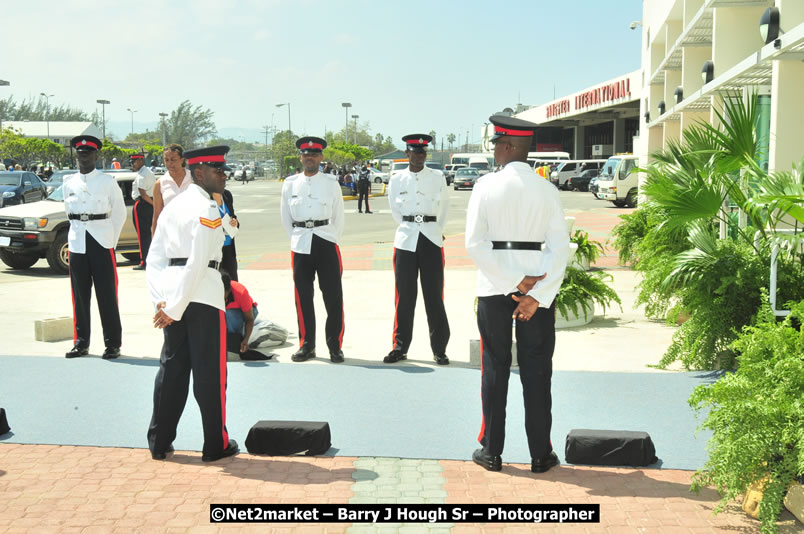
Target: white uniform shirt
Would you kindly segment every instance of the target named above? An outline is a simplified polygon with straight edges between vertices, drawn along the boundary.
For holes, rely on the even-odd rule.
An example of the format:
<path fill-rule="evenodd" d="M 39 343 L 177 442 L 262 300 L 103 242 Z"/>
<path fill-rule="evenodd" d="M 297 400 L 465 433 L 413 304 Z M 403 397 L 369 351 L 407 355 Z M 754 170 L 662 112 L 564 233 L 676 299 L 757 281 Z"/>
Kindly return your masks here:
<path fill-rule="evenodd" d="M 291 250 L 296 253 L 310 254 L 312 238 L 313 234 L 337 244 L 343 232 L 344 221 L 342 192 L 336 176 L 319 172 L 310 177 L 300 173 L 287 178 L 283 185 L 280 209 L 281 222 L 291 239 Z M 303 222 L 309 220 L 329 220 L 329 224 L 312 228 L 293 227 L 293 222 Z"/>
<path fill-rule="evenodd" d="M 86 253 L 86 231 L 103 247 L 110 249 L 115 248 L 127 216 L 122 191 L 113 177 L 95 169 L 88 174 L 75 173 L 64 178 L 62 190 L 66 214 L 107 214 L 107 218 L 89 221 L 71 220 L 68 235 L 68 248 L 71 253 Z"/>
<path fill-rule="evenodd" d="M 442 237 L 447 215 L 449 200 L 449 193 L 443 173 L 425 166 L 419 173 L 411 172 L 408 168 L 393 175 L 389 182 L 388 195 L 392 216 L 399 225 L 395 234 L 394 248 L 415 252 L 420 232 L 436 246 L 443 247 Z M 425 222 L 403 221 L 403 216 L 414 216 L 419 214 L 438 217 L 435 222 Z"/>
<path fill-rule="evenodd" d="M 137 200 L 140 196 L 139 189 L 143 189 L 149 197 L 153 198 L 153 191 L 156 180 L 156 178 L 154 174 L 148 167 L 144 166 L 139 169 L 138 174 L 134 181 L 132 189 L 132 199 Z"/>
<path fill-rule="evenodd" d="M 549 307 L 560 289 L 569 256 L 569 235 L 557 189 L 548 181 L 537 175 L 527 163 L 510 161 L 501 171 L 485 175 L 476 182 L 468 205 L 465 240 L 466 248 L 478 268 L 477 296 L 505 295 L 517 291 L 516 287 L 526 275 L 538 276 L 546 273 L 547 277 L 538 282 L 528 294 L 539 302 L 541 307 Z M 529 241 L 542 242 L 542 250 L 493 250 L 491 241 Z"/>
<path fill-rule="evenodd" d="M 167 206 L 170 201 L 178 195 L 188 189 L 193 182 L 189 169 L 185 167 L 185 176 L 180 185 L 176 183 L 169 173 L 165 173 L 159 180 L 161 193 L 163 202 L 163 206 Z"/>
<path fill-rule="evenodd" d="M 224 291 L 220 273 L 208 266 L 209 261 L 221 261 L 224 238 L 221 220 L 217 205 L 207 192 L 198 185 L 192 184 L 185 193 L 178 196 L 162 212 L 146 261 L 146 278 L 153 303 L 166 302 L 165 313 L 175 320 L 180 320 L 190 302 L 206 304 L 225 311 Z M 187 258 L 186 265 L 169 266 L 169 259 Z"/>

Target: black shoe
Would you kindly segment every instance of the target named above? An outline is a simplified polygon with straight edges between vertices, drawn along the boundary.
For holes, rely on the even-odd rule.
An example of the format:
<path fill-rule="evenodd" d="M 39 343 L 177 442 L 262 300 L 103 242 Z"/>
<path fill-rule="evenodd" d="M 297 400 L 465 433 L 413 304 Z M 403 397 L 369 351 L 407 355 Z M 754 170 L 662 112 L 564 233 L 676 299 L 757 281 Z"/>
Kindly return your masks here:
<path fill-rule="evenodd" d="M 165 460 L 167 455 L 167 454 L 172 453 L 174 452 L 174 448 L 171 444 L 164 452 L 156 452 L 152 451 L 151 453 L 152 459 L 157 460 Z"/>
<path fill-rule="evenodd" d="M 340 363 L 344 362 L 344 355 L 342 350 L 338 349 L 339 350 L 331 350 L 330 353 L 330 358 L 331 362 L 336 363 Z"/>
<path fill-rule="evenodd" d="M 399 361 L 407 359 L 407 355 L 402 353 L 402 351 L 398 349 L 393 349 L 388 355 L 384 357 L 383 362 L 387 364 L 395 363 Z"/>
<path fill-rule="evenodd" d="M 138 266 L 133 267 L 133 270 L 145 270 L 146 268 L 147 267 L 143 264 L 136 265 Z"/>
<path fill-rule="evenodd" d="M 229 439 L 229 443 L 227 447 L 222 452 L 220 455 L 208 456 L 202 456 L 202 462 L 212 462 L 217 460 L 235 455 L 239 452 L 239 448 L 237 443 L 234 439 Z"/>
<path fill-rule="evenodd" d="M 535 473 L 543 473 L 547 471 L 553 467 L 559 464 L 559 460 L 555 452 L 551 451 L 548 455 L 540 459 L 532 460 L 531 471 Z"/>
<path fill-rule="evenodd" d="M 303 362 L 316 357 L 315 348 L 305 345 L 298 351 L 292 355 L 291 359 L 295 362 Z"/>
<path fill-rule="evenodd" d="M 72 349 L 65 354 L 65 358 L 73 358 L 80 357 L 88 355 L 88 348 L 75 345 Z"/>
<path fill-rule="evenodd" d="M 371 214 L 374 212 L 368 211 L 366 211 L 367 214 Z"/>
<path fill-rule="evenodd" d="M 363 213 L 362 210 L 359 210 L 359 213 Z"/>
<path fill-rule="evenodd" d="M 449 365 L 450 361 L 446 354 L 442 353 L 443 354 L 435 354 L 433 358 L 435 362 L 439 365 Z"/>
<path fill-rule="evenodd" d="M 106 347 L 106 348 L 101 358 L 107 360 L 114 359 L 119 357 L 121 353 L 119 347 Z"/>
<path fill-rule="evenodd" d="M 472 457 L 473 461 L 488 471 L 501 471 L 502 467 L 502 463 L 501 456 L 490 455 L 483 447 L 474 451 Z"/>

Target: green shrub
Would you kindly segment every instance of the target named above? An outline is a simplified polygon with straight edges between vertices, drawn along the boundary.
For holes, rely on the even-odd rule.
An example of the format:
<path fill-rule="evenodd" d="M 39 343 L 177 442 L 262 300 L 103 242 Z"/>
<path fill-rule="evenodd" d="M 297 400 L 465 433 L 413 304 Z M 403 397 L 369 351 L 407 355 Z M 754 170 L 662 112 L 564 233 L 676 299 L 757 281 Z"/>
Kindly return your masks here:
<path fill-rule="evenodd" d="M 804 474 L 804 333 L 800 330 L 804 315 L 804 300 L 793 306 L 791 314 L 779 324 L 767 304 L 762 304 L 755 326 L 744 327 L 741 334 L 731 345 L 739 363 L 736 372 L 726 374 L 714 383 L 697 387 L 688 402 L 697 412 L 709 410 L 701 428 L 711 430 L 713 434 L 708 446 L 710 455 L 706 465 L 693 476 L 692 490 L 697 491 L 706 486 L 713 486 L 721 493 L 722 499 L 715 512 L 721 511 L 727 503 L 746 491 L 754 481 L 765 480 L 759 513 L 762 533 L 776 533 L 775 522 L 780 514 L 783 498 L 790 484 Z M 768 303 L 768 292 L 762 291 L 754 303 Z"/>
<path fill-rule="evenodd" d="M 578 314 L 583 311 L 584 319 L 588 318 L 589 313 L 594 314 L 594 303 L 600 304 L 604 311 L 614 302 L 621 306 L 621 299 L 607 283 L 613 279 L 611 275 L 602 271 L 592 271 L 588 272 L 578 268 L 567 266 L 563 282 L 556 299 L 556 309 L 567 318 L 572 313 Z"/>
<path fill-rule="evenodd" d="M 573 243 L 577 244 L 576 258 L 580 263 L 584 258 L 587 259 L 590 265 L 594 264 L 604 250 L 603 245 L 597 241 L 590 240 L 587 232 L 579 229 L 575 231 L 570 240 Z"/>

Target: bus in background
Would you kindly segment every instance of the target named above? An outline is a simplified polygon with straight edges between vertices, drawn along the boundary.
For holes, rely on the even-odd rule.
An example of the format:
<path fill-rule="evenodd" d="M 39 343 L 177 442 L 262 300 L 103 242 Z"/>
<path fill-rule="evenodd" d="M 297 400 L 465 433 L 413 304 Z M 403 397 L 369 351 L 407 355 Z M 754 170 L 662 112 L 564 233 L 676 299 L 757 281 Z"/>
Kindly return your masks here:
<path fill-rule="evenodd" d="M 494 156 L 493 152 L 476 152 L 474 153 L 456 153 L 451 155 L 450 160 L 450 164 L 460 164 L 469 166 L 471 160 L 479 163 L 481 159 L 485 159 L 490 167 L 494 167 Z"/>
<path fill-rule="evenodd" d="M 527 159 L 533 168 L 534 167 L 543 165 L 547 163 L 551 164 L 570 159 L 569 153 L 560 151 L 543 151 L 541 152 L 529 152 Z"/>

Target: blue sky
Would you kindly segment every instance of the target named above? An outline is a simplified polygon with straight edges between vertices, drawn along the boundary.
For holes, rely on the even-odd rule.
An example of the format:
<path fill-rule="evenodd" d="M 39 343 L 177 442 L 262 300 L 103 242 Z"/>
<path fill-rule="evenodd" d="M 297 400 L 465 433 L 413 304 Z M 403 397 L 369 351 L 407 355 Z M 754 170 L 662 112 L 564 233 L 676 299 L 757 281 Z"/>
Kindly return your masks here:
<path fill-rule="evenodd" d="M 639 68 L 641 32 L 628 29 L 631 21 L 641 19 L 642 0 L 548 0 L 374 2 L 358 0 L 269 0 L 123 1 L 117 2 L 8 0 L 3 7 L 3 58 L 0 64 L 0 79 L 11 81 L 11 87 L 0 87 L 0 95 L 23 99 L 45 92 L 54 94 L 51 104 L 67 104 L 93 112 L 100 97 L 112 101 L 105 109 L 112 133 L 122 138 L 130 131 L 130 108 L 135 109 L 134 128 L 139 131 L 156 125 L 159 112 L 169 112 L 185 99 L 213 110 L 219 132 L 248 141 L 265 140 L 260 128 L 273 122 L 279 129 L 287 129 L 287 107 L 275 108 L 275 103 L 290 102 L 293 132 L 314 135 L 344 127 L 344 102 L 353 103 L 349 113 L 368 123 L 370 131 L 399 138 L 406 133 L 435 130 L 439 138 L 451 132 L 478 141 L 480 127 L 490 114 L 519 102 L 536 105 L 573 92 Z"/>

